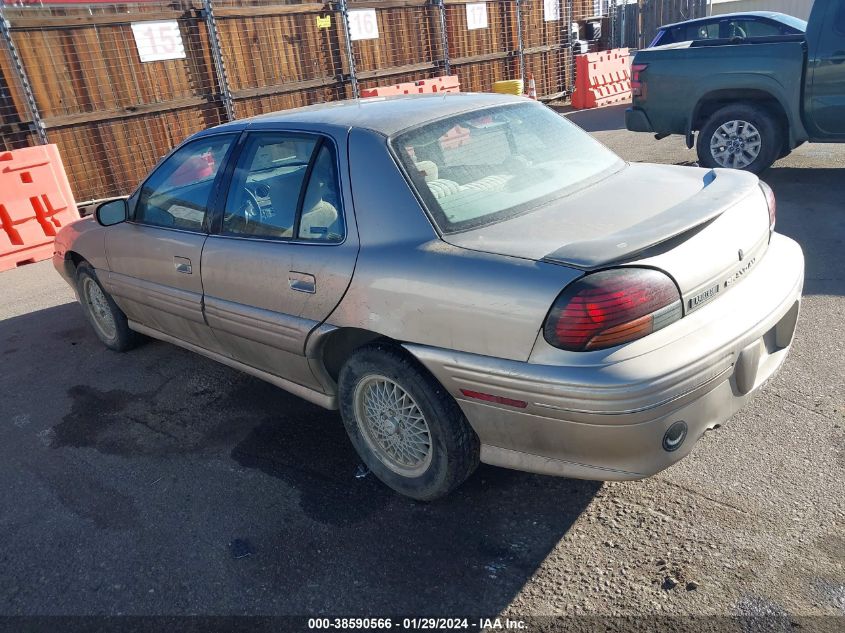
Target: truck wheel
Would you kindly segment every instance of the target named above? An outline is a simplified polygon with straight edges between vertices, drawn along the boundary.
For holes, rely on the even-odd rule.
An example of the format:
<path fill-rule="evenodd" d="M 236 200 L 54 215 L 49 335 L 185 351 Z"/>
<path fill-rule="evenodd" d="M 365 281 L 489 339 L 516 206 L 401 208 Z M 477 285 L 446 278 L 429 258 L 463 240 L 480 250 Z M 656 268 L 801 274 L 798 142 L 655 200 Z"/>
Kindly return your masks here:
<path fill-rule="evenodd" d="M 712 168 L 718 167 L 738 169 L 758 174 L 771 165 L 779 156 L 783 147 L 783 141 L 781 131 L 772 116 L 764 108 L 743 104 L 736 104 L 723 107 L 711 115 L 698 134 L 697 151 L 700 166 Z"/>
<path fill-rule="evenodd" d="M 422 501 L 430 501 L 446 495 L 466 480 L 475 470 L 479 462 L 479 440 L 455 401 L 436 380 L 401 350 L 386 343 L 375 343 L 357 350 L 341 369 L 339 380 L 340 411 L 346 430 L 359 455 L 371 472 L 389 487 L 403 495 Z"/>
<path fill-rule="evenodd" d="M 86 317 L 92 326 L 97 337 L 110 349 L 120 352 L 127 351 L 136 346 L 140 339 L 140 335 L 129 328 L 126 316 L 116 304 L 112 298 L 101 286 L 94 270 L 87 262 L 81 262 L 77 268 L 76 275 L 78 296 Z"/>

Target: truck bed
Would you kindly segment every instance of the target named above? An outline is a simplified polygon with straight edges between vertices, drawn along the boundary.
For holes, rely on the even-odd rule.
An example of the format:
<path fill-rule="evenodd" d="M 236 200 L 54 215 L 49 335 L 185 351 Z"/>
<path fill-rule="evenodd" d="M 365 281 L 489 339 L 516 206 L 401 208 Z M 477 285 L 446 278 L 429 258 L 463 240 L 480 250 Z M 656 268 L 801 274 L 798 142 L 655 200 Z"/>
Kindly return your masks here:
<path fill-rule="evenodd" d="M 633 98 L 634 116 L 629 117 L 629 129 L 660 134 L 686 134 L 693 128 L 697 105 L 704 97 L 714 93 L 729 95 L 732 90 L 758 89 L 767 91 L 781 101 L 785 111 L 797 113 L 801 102 L 806 46 L 803 35 L 749 39 L 737 44 L 722 40 L 684 42 L 638 51 L 633 63 L 648 66 L 641 74 L 645 94 Z M 803 131 L 800 121 L 790 121 L 800 135 Z"/>

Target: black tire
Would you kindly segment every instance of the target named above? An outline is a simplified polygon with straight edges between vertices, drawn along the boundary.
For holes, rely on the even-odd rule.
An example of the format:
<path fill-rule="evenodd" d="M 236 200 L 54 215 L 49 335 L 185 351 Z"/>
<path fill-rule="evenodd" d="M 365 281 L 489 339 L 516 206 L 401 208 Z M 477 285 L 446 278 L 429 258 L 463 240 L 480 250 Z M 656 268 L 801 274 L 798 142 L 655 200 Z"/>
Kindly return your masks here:
<path fill-rule="evenodd" d="M 77 268 L 76 273 L 77 294 L 85 315 L 95 333 L 104 345 L 110 349 L 119 352 L 128 351 L 137 345 L 141 338 L 139 334 L 129 328 L 126 315 L 121 311 L 112 298 L 104 289 L 97 278 L 95 270 L 86 262 L 81 262 Z M 102 300 L 95 307 L 95 301 L 91 297 L 92 292 L 96 293 L 90 285 L 95 285 L 102 294 Z M 104 314 L 109 314 L 113 322 L 113 329 L 103 325 Z M 97 316 L 97 310 L 102 311 L 102 316 Z"/>
<path fill-rule="evenodd" d="M 718 129 L 723 125 L 732 121 L 741 121 L 749 123 L 755 127 L 759 134 L 761 144 L 759 153 L 749 164 L 737 168 L 757 175 L 773 164 L 781 154 L 784 146 L 782 130 L 773 117 L 765 108 L 747 104 L 733 104 L 721 108 L 711 115 L 698 134 L 696 146 L 699 163 L 702 167 L 717 168 L 729 166 L 721 164 L 713 155 L 710 145 L 711 140 Z"/>
<path fill-rule="evenodd" d="M 344 365 L 339 375 L 339 398 L 341 415 L 348 434 L 358 454 L 373 474 L 398 493 L 420 501 L 429 501 L 445 496 L 466 480 L 479 465 L 480 442 L 454 399 L 431 375 L 403 350 L 387 343 L 374 343 L 358 349 Z M 381 456 L 370 444 L 375 440 L 365 438 L 367 423 L 363 420 L 359 422 L 356 404 L 356 391 L 362 386 L 384 377 L 405 391 L 422 414 L 430 437 L 429 463 L 419 466 L 425 470 L 415 475 L 401 474 L 388 465 L 382 448 Z"/>

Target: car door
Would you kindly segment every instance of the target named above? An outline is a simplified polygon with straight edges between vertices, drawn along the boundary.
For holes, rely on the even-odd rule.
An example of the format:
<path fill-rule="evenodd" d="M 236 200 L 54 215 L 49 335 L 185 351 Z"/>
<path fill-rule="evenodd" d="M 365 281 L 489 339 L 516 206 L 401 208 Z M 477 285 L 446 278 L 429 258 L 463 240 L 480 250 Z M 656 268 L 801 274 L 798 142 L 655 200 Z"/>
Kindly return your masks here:
<path fill-rule="evenodd" d="M 354 227 L 348 183 L 341 185 L 341 164 L 345 165 L 345 132 L 336 138 L 301 132 L 257 131 L 246 134 L 239 150 L 221 213 L 204 249 L 202 262 L 205 318 L 228 355 L 245 364 L 305 386 L 321 388 L 305 358 L 305 343 L 310 332 L 326 319 L 340 301 L 351 280 L 358 250 L 357 232 Z"/>
<path fill-rule="evenodd" d="M 807 88 L 810 96 L 806 112 L 807 126 L 811 131 L 811 135 L 823 140 L 840 140 L 845 138 L 845 0 L 829 2 L 823 22 L 815 34 L 817 42 L 809 42 L 810 57 L 807 70 L 810 83 Z"/>
<path fill-rule="evenodd" d="M 105 285 L 130 320 L 157 331 L 203 348 L 218 351 L 220 347 L 204 320 L 202 305 L 201 254 L 207 235 L 209 205 L 219 185 L 221 169 L 237 138 L 237 134 L 219 134 L 202 137 L 184 144 L 160 163 L 129 201 L 130 217 L 128 221 L 109 228 L 105 233 L 107 257 L 110 269 Z"/>

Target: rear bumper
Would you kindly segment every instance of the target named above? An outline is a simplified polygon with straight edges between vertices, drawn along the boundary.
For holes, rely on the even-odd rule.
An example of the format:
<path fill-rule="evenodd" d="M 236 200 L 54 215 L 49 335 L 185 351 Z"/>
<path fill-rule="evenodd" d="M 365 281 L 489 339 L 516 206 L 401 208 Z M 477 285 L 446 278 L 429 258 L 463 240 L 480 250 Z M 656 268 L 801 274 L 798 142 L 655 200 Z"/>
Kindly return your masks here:
<path fill-rule="evenodd" d="M 804 259 L 799 245 L 777 233 L 755 272 L 723 296 L 672 325 L 639 341 L 608 351 L 604 356 L 562 352 L 554 365 L 548 350 L 533 356 L 544 362 L 518 362 L 415 345 L 406 345 L 456 399 L 482 442 L 482 462 L 540 473 L 599 480 L 636 479 L 652 475 L 686 456 L 707 429 L 725 422 L 744 405 L 785 360 L 798 317 L 803 281 Z M 688 425 L 687 437 L 674 452 L 664 451 L 661 440 L 670 426 L 681 419 Z M 523 409 L 465 398 L 462 389 L 505 397 L 527 403 Z"/>
<path fill-rule="evenodd" d="M 644 111 L 636 107 L 632 107 L 625 110 L 625 121 L 626 127 L 629 131 L 640 132 L 654 132 L 652 125 Z"/>

